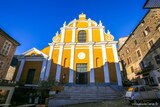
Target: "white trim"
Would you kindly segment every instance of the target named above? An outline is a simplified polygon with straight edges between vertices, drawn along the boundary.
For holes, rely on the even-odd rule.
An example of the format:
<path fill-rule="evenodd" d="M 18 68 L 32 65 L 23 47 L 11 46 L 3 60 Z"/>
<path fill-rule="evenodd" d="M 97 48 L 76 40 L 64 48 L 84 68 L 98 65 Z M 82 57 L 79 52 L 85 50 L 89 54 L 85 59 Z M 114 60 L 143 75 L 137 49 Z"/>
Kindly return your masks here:
<path fill-rule="evenodd" d="M 61 45 L 59 51 L 58 61 L 56 73 L 56 81 L 59 82 L 60 82 L 60 78 L 61 70 L 62 56 L 63 52 L 63 45 Z"/>
<path fill-rule="evenodd" d="M 74 54 L 75 50 L 75 46 L 74 44 L 71 48 L 71 52 L 70 61 L 70 68 L 69 79 L 69 83 L 73 83 L 74 79 L 73 81 L 74 73 Z"/>
<path fill-rule="evenodd" d="M 104 42 L 104 29 L 101 28 L 100 30 L 100 34 L 101 42 Z"/>
<path fill-rule="evenodd" d="M 92 28 L 88 28 L 89 38 L 89 42 L 92 42 Z M 90 26 L 90 23 L 89 24 Z"/>
<path fill-rule="evenodd" d="M 94 83 L 95 82 L 95 78 L 93 77 L 95 77 L 94 74 L 94 67 L 93 54 L 93 45 L 90 45 L 89 48 L 89 54 L 90 68 L 90 83 Z"/>
<path fill-rule="evenodd" d="M 66 46 L 76 45 L 81 46 L 88 45 L 89 46 L 91 44 L 96 45 L 100 45 L 104 44 L 108 45 L 115 44 L 118 42 L 116 41 L 102 41 L 100 42 L 92 42 L 78 43 L 73 42 L 67 43 L 55 43 L 55 46 L 65 45 Z"/>
<path fill-rule="evenodd" d="M 33 87 L 31 86 L 38 87 L 38 85 L 34 84 L 26 84 L 23 86 L 30 86 Z"/>
<path fill-rule="evenodd" d="M 23 61 L 21 60 L 25 59 L 25 61 L 43 61 L 44 58 L 40 57 L 36 57 L 38 58 L 34 57 L 33 58 L 31 57 L 26 57 L 24 58 L 19 58 L 18 61 Z"/>
<path fill-rule="evenodd" d="M 34 51 L 39 54 L 44 56 L 46 58 L 49 56 L 47 55 L 35 48 L 33 48 L 23 53 L 22 55 L 25 55 L 30 52 Z"/>
<path fill-rule="evenodd" d="M 100 34 L 101 42 L 99 43 L 102 43 L 101 48 L 102 46 L 102 51 L 103 61 L 104 71 L 104 75 L 105 83 L 110 83 L 109 71 L 108 66 L 107 58 L 106 51 L 106 45 L 103 43 L 105 42 L 104 39 L 104 30 L 102 27 L 100 30 Z M 108 42 L 107 41 L 107 43 L 108 43 Z"/>
<path fill-rule="evenodd" d="M 120 68 L 119 63 L 118 55 L 116 45 L 117 44 L 113 44 L 112 47 L 113 49 L 114 59 L 116 70 L 118 82 L 119 87 L 120 86 L 122 86 L 122 81 Z"/>
<path fill-rule="evenodd" d="M 44 59 L 42 65 L 40 76 L 40 80 L 44 80 L 45 76 L 46 65 L 47 61 L 48 60 Z"/>
<path fill-rule="evenodd" d="M 76 22 L 75 20 L 73 24 L 74 28 L 73 30 L 72 28 L 72 43 L 74 43 L 76 38 Z"/>
<path fill-rule="evenodd" d="M 2 105 L 0 104 L 1 107 L 3 105 L 3 107 L 10 107 L 6 105 L 9 104 L 10 104 L 11 99 L 14 91 L 15 89 L 15 87 L 7 86 L 0 86 L 0 90 L 8 90 L 10 92 L 8 94 L 5 102 L 6 106 L 4 105 L 2 103 Z"/>
<path fill-rule="evenodd" d="M 97 25 L 96 21 L 92 20 L 75 20 L 75 19 L 71 21 L 67 26 L 68 28 L 72 23 L 79 22 L 88 22 L 86 23 L 91 22 L 96 25 L 94 26 L 97 27 L 98 23 Z"/>
<path fill-rule="evenodd" d="M 50 49 L 49 56 L 47 63 L 47 66 L 45 74 L 45 78 L 43 79 L 48 80 L 49 75 L 51 66 L 52 58 L 52 56 L 54 45 L 50 45 Z"/>
<path fill-rule="evenodd" d="M 25 59 L 22 59 L 20 64 L 16 78 L 16 81 L 19 81 L 20 78 L 22 73 L 23 67 L 25 63 Z"/>
<path fill-rule="evenodd" d="M 65 28 L 61 30 L 61 40 L 60 40 L 62 44 L 64 42 L 65 32 Z"/>
<path fill-rule="evenodd" d="M 110 83 L 109 71 L 108 66 L 107 57 L 106 52 L 106 48 L 105 44 L 103 45 L 102 46 L 102 51 L 103 61 L 104 71 L 104 75 L 105 83 Z"/>

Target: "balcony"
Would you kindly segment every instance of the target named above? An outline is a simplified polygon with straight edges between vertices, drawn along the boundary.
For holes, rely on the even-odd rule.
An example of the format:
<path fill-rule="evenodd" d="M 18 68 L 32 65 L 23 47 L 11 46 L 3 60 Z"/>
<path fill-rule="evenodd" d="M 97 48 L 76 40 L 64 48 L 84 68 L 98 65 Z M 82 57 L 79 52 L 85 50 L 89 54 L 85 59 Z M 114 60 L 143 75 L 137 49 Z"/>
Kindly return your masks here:
<path fill-rule="evenodd" d="M 135 74 L 137 75 L 141 75 L 142 74 L 149 73 L 153 68 L 153 66 L 151 65 L 149 65 L 147 66 L 143 68 L 142 67 L 142 71 L 141 69 L 140 71 Z"/>

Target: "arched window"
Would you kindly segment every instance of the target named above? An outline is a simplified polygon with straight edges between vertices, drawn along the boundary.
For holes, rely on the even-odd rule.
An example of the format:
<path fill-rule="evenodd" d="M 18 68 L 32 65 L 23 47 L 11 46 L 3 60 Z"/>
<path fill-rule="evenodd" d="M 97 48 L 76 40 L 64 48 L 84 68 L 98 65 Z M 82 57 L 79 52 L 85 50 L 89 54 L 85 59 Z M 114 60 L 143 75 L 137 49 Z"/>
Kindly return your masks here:
<path fill-rule="evenodd" d="M 96 67 L 99 67 L 100 66 L 99 62 L 100 64 L 100 60 L 97 56 L 96 61 Z"/>
<path fill-rule="evenodd" d="M 86 31 L 82 30 L 78 32 L 78 42 L 86 42 Z"/>
<path fill-rule="evenodd" d="M 68 61 L 66 57 L 64 60 L 64 67 L 68 67 Z"/>

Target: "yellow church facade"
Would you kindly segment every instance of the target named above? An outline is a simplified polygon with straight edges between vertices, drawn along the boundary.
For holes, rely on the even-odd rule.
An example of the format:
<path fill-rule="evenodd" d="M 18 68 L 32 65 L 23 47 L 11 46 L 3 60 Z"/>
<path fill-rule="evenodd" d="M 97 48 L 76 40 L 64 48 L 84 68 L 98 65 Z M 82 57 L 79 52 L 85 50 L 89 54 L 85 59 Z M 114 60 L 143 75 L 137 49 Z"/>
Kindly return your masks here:
<path fill-rule="evenodd" d="M 28 85 L 37 85 L 39 81 L 45 80 L 46 81 L 52 81 L 56 80 L 58 82 L 64 84 L 117 84 L 118 86 L 122 86 L 121 74 L 120 73 L 119 63 L 116 45 L 118 41 L 114 41 L 114 37 L 109 32 L 105 33 L 105 27 L 103 26 L 101 21 L 97 23 L 89 18 L 90 19 L 86 19 L 86 14 L 80 14 L 78 19 L 73 19 L 69 24 L 64 23 L 59 34 L 58 31 L 53 38 L 51 43 L 46 47 L 44 49 L 40 50 L 33 48 L 24 53 L 18 57 L 18 63 L 14 77 L 17 82 Z"/>

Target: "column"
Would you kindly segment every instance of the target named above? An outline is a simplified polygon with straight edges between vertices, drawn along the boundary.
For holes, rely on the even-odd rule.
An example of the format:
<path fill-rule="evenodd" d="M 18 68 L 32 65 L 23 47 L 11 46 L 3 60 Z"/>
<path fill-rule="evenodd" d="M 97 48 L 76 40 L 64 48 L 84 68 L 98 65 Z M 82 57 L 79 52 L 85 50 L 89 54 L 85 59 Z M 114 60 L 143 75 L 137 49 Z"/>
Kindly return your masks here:
<path fill-rule="evenodd" d="M 19 81 L 20 78 L 22 73 L 23 68 L 25 63 L 25 59 L 22 59 L 20 64 L 16 78 L 16 81 Z"/>
<path fill-rule="evenodd" d="M 10 104 L 11 100 L 12 97 L 15 89 L 15 87 L 13 87 L 11 88 L 10 86 L 9 90 L 9 94 L 8 95 L 5 103 L 8 104 Z M 5 107 L 7 107 L 6 105 Z"/>
<path fill-rule="evenodd" d="M 75 45 L 73 45 L 71 46 L 71 50 L 70 63 L 70 68 L 69 79 L 69 83 L 73 83 L 74 79 L 74 57 Z"/>
<path fill-rule="evenodd" d="M 45 73 L 44 80 L 48 80 L 49 75 L 52 61 L 52 56 L 54 44 L 50 44 L 50 49 L 48 61 L 46 71 Z"/>
<path fill-rule="evenodd" d="M 93 44 L 92 44 L 90 45 L 89 46 L 89 53 L 90 67 L 90 83 L 94 83 L 95 81 L 94 71 L 94 67 L 93 54 Z"/>
<path fill-rule="evenodd" d="M 88 26 L 89 38 L 89 42 L 90 42 L 94 41 L 92 39 L 92 30 L 91 23 L 91 19 L 89 17 L 88 22 L 89 20 Z"/>
<path fill-rule="evenodd" d="M 105 83 L 110 83 L 110 79 L 109 74 L 108 65 L 106 51 L 106 45 L 104 44 L 102 44 L 102 51 L 103 61 L 104 71 L 104 75 Z"/>
<path fill-rule="evenodd" d="M 60 45 L 59 53 L 57 66 L 56 75 L 56 81 L 59 82 L 60 82 L 60 78 L 61 70 L 62 56 L 63 50 L 63 45 Z"/>
<path fill-rule="evenodd" d="M 40 77 L 40 81 L 45 79 L 45 74 L 46 64 L 47 60 L 45 59 L 43 59 L 42 67 L 41 70 Z"/>
<path fill-rule="evenodd" d="M 92 37 L 92 32 L 91 23 L 91 19 L 87 19 L 89 20 L 88 26 L 90 27 L 88 27 L 89 37 L 89 43 L 90 41 L 89 48 L 89 54 L 90 68 L 90 82 L 91 84 L 95 82 L 94 70 L 94 66 L 93 55 L 93 45 L 92 40 L 93 42 Z"/>
<path fill-rule="evenodd" d="M 112 44 L 113 51 L 115 64 L 117 76 L 118 81 L 118 85 L 121 86 L 122 86 L 122 81 L 120 68 L 119 63 L 118 55 L 117 51 L 116 44 Z"/>
<path fill-rule="evenodd" d="M 108 65 L 106 51 L 106 45 L 104 44 L 100 45 L 102 46 L 102 51 L 103 61 L 104 71 L 104 75 L 105 83 L 108 83 L 106 84 L 110 83 L 110 79 L 109 74 Z M 104 40 L 104 27 L 102 26 L 100 26 L 100 32 L 101 42 L 105 41 Z M 100 23 L 100 25 L 101 25 L 101 24 Z"/>
<path fill-rule="evenodd" d="M 70 66 L 69 79 L 69 83 L 72 84 L 74 80 L 74 56 L 75 48 L 75 44 L 71 45 L 71 51 L 70 62 Z M 72 43 L 75 43 L 76 31 L 76 20 L 74 20 L 73 27 L 75 28 L 72 28 Z"/>
<path fill-rule="evenodd" d="M 59 82 L 60 82 L 61 66 L 63 53 L 63 49 L 64 45 L 63 45 L 65 34 L 65 27 L 62 27 L 61 30 L 61 40 L 60 40 L 62 44 L 60 44 L 59 52 L 58 59 L 57 67 L 56 74 L 56 81 Z"/>

